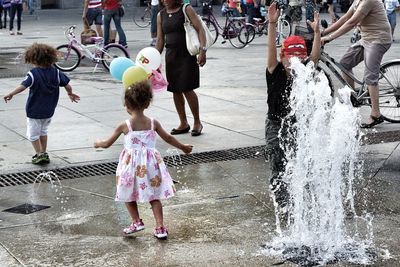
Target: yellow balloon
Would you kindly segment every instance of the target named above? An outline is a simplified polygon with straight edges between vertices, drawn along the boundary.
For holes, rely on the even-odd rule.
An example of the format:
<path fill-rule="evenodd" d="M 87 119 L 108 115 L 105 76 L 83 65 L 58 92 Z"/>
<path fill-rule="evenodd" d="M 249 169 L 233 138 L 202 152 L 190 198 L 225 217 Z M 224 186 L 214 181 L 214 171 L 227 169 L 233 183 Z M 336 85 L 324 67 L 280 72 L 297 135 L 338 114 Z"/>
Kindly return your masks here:
<path fill-rule="evenodd" d="M 134 66 L 130 67 L 123 73 L 122 80 L 124 88 L 126 89 L 131 85 L 148 79 L 148 75 L 144 69 L 142 67 L 138 66 Z"/>

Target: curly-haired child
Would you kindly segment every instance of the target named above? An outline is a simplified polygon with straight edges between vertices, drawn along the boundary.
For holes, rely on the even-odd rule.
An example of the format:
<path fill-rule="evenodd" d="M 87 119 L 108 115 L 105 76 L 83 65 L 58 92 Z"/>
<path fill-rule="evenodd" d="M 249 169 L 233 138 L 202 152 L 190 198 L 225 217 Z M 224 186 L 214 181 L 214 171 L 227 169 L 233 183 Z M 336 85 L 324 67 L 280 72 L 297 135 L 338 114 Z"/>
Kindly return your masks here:
<path fill-rule="evenodd" d="M 155 148 L 156 138 L 157 134 L 167 143 L 180 149 L 185 153 L 189 153 L 193 150 L 191 145 L 181 143 L 163 129 L 161 125 L 158 121 L 144 115 L 144 111 L 149 105 L 153 97 L 150 85 L 148 81 L 133 84 L 125 91 L 124 100 L 127 112 L 130 114 L 130 118 L 118 125 L 111 136 L 107 139 L 103 140 L 97 140 L 94 144 L 94 148 L 107 148 L 113 144 L 121 134 L 125 134 L 124 141 L 124 148 L 119 157 L 119 163 L 116 171 L 117 189 L 115 200 L 124 202 L 132 220 L 131 225 L 123 230 L 124 235 L 131 235 L 139 231 L 144 230 L 144 224 L 139 215 L 137 202 L 149 202 L 152 207 L 153 214 L 156 222 L 156 227 L 154 230 L 154 236 L 159 239 L 166 239 L 168 235 L 168 231 L 163 222 L 163 212 L 160 200 L 169 198 L 173 196 L 175 192 L 175 188 L 173 182 L 160 154 Z"/>
<path fill-rule="evenodd" d="M 70 79 L 63 73 L 56 69 L 53 65 L 57 60 L 57 50 L 49 45 L 43 44 L 35 43 L 25 50 L 25 62 L 36 66 L 29 71 L 22 83 L 11 92 L 3 97 L 6 102 L 10 101 L 14 95 L 22 92 L 29 87 L 29 93 L 26 105 L 27 127 L 27 139 L 31 142 L 36 153 L 32 158 L 32 164 L 46 164 L 51 161 L 47 152 L 48 128 L 58 103 L 59 97 L 59 87 L 61 86 L 65 88 L 71 101 L 76 102 L 80 100 L 80 97 L 72 92 L 72 88 L 69 83 Z"/>

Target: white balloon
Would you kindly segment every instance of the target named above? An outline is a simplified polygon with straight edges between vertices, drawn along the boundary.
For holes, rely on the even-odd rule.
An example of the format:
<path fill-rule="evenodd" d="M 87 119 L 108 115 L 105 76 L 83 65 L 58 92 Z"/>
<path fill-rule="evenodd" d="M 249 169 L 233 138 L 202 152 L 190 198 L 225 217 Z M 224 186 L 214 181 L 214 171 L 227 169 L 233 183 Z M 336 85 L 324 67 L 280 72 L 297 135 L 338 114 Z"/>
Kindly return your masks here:
<path fill-rule="evenodd" d="M 136 64 L 142 66 L 148 74 L 152 72 L 152 70 L 156 70 L 160 67 L 161 63 L 161 56 L 158 50 L 153 47 L 146 47 L 139 51 L 136 58 Z"/>

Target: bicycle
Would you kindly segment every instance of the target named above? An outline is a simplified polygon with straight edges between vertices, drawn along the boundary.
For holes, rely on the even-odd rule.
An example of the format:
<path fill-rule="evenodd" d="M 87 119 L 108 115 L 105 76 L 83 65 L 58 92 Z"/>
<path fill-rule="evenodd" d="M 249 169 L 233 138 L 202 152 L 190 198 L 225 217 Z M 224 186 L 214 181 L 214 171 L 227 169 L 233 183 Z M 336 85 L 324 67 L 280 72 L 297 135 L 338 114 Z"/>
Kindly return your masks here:
<path fill-rule="evenodd" d="M 280 16 L 279 16 L 276 28 L 277 29 L 276 46 L 279 47 L 282 45 L 282 41 L 290 35 L 292 31 L 292 26 L 287 18 L 282 7 L 280 7 Z M 254 39 L 256 35 L 261 36 L 264 34 L 268 34 L 267 30 L 268 28 L 268 23 L 269 23 L 267 19 L 263 21 L 262 19 L 258 18 L 254 18 L 254 24 L 247 23 L 246 26 L 248 29 L 249 34 L 249 38 L 248 43 L 251 43 Z"/>
<path fill-rule="evenodd" d="M 400 123 L 400 59 L 394 59 L 383 63 L 380 65 L 379 86 L 379 104 L 381 113 L 386 121 L 394 123 Z M 352 88 L 342 76 L 339 71 L 344 73 L 354 81 L 358 88 L 352 89 L 351 98 L 351 102 L 354 107 L 367 106 L 371 106 L 371 103 L 366 83 L 362 80 L 358 79 L 355 75 L 347 70 L 338 62 L 327 53 L 322 45 L 320 58 L 318 66 L 322 68 L 329 81 L 331 81 L 330 75 L 325 71 L 329 70 L 338 80 L 342 85 Z M 305 35 L 297 31 L 297 35 L 301 35 L 310 43 L 310 36 L 314 34 Z M 325 29 L 327 24 L 326 22 L 321 22 L 321 23 Z M 309 32 L 307 28 L 303 27 L 305 32 Z M 331 89 L 334 89 L 332 85 Z"/>
<path fill-rule="evenodd" d="M 105 46 L 103 46 L 103 37 L 90 37 L 94 44 L 87 45 L 83 45 L 76 37 L 74 31 L 77 26 L 73 25 L 68 28 L 64 33 L 69 43 L 61 45 L 56 48 L 59 54 L 59 60 L 55 63 L 55 67 L 63 71 L 71 71 L 78 67 L 82 59 L 86 57 L 93 61 L 96 64 L 94 69 L 96 70 L 99 63 L 101 62 L 105 68 L 105 69 L 109 70 L 110 65 L 112 60 L 117 57 L 125 57 L 129 58 L 129 54 L 125 47 L 121 45 L 112 43 Z"/>
<path fill-rule="evenodd" d="M 217 20 L 213 13 L 212 8 L 211 2 L 203 2 L 203 14 L 207 13 L 201 17 L 204 22 L 214 37 L 214 44 L 220 35 L 224 39 L 222 43 L 225 43 L 227 38 L 232 46 L 239 49 L 245 47 L 248 43 L 249 36 L 244 17 L 232 17 L 233 11 L 227 10 L 225 17 L 225 22 L 224 27 L 220 25 Z"/>
<path fill-rule="evenodd" d="M 151 23 L 151 1 L 145 1 L 143 2 L 147 5 L 142 14 L 141 10 L 137 10 L 136 12 L 133 16 L 133 21 L 137 26 L 141 28 L 145 28 L 149 26 Z"/>

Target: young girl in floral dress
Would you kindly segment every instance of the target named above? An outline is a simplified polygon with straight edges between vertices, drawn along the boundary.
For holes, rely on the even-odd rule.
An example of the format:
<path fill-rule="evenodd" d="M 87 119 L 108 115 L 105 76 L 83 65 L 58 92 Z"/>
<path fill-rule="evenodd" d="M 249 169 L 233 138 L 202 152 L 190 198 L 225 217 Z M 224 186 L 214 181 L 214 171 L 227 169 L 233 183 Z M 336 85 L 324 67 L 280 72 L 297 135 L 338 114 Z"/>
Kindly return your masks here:
<path fill-rule="evenodd" d="M 173 182 L 160 154 L 155 148 L 156 138 L 157 134 L 167 143 L 180 149 L 186 154 L 192 152 L 192 145 L 182 144 L 164 130 L 158 121 L 144 115 L 144 111 L 149 105 L 152 99 L 152 93 L 150 85 L 148 81 L 144 81 L 130 86 L 125 92 L 124 100 L 127 112 L 130 114 L 130 118 L 118 125 L 111 136 L 107 139 L 103 140 L 97 140 L 94 144 L 94 148 L 107 148 L 113 144 L 123 132 L 125 136 L 124 141 L 124 148 L 119 157 L 119 162 L 116 173 L 117 190 L 115 200 L 124 202 L 132 219 L 131 225 L 123 230 L 125 235 L 130 235 L 139 231 L 144 230 L 144 224 L 138 213 L 137 202 L 150 202 L 157 226 L 154 230 L 154 236 L 160 239 L 166 239 L 168 235 L 168 231 L 164 225 L 163 220 L 163 212 L 160 200 L 169 198 L 173 196 L 175 192 L 175 188 Z"/>

